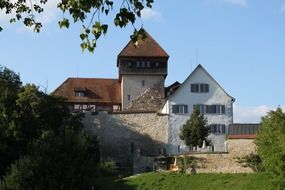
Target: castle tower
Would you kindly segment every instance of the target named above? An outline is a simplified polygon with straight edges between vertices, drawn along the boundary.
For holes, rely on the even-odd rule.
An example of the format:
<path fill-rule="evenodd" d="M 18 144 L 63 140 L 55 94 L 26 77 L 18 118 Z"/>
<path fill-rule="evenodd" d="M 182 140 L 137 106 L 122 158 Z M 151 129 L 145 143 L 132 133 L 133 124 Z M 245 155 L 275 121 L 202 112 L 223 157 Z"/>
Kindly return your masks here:
<path fill-rule="evenodd" d="M 159 98 L 164 98 L 164 85 L 165 79 L 167 75 L 167 64 L 169 56 L 153 38 L 146 32 L 146 39 L 139 42 L 137 46 L 134 46 L 133 42 L 131 41 L 127 44 L 123 50 L 119 54 L 117 60 L 117 66 L 119 69 L 119 79 L 121 83 L 122 110 L 124 110 L 130 106 L 130 103 L 147 91 L 147 90 L 159 88 Z"/>

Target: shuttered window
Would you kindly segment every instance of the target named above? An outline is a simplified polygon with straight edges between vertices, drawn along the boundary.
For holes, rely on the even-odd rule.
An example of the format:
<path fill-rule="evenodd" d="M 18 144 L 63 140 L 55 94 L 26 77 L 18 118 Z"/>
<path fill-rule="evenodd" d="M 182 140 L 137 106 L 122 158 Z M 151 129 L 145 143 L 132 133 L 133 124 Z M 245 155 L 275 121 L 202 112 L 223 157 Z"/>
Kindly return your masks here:
<path fill-rule="evenodd" d="M 203 105 L 197 104 L 199 105 L 195 105 L 194 104 L 193 109 L 197 109 L 199 110 L 201 114 L 225 114 L 225 105 Z"/>
<path fill-rule="evenodd" d="M 226 132 L 226 128 L 224 124 L 211 124 L 210 126 L 209 124 L 211 131 L 211 133 L 216 134 L 225 134 Z"/>
<path fill-rule="evenodd" d="M 194 93 L 208 93 L 209 91 L 209 84 L 201 83 L 195 83 L 191 84 L 191 92 Z"/>
<path fill-rule="evenodd" d="M 173 105 L 172 108 L 172 112 L 176 114 L 187 114 L 188 112 L 188 106 L 186 105 Z"/>

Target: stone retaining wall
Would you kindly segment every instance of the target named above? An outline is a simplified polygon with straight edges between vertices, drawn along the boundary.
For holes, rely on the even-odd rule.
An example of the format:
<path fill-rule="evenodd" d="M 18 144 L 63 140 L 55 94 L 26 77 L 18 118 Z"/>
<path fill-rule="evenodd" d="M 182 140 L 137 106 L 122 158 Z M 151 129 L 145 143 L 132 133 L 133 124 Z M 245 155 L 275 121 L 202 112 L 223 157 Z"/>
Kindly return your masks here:
<path fill-rule="evenodd" d="M 238 158 L 241 158 L 252 153 L 256 153 L 256 147 L 254 143 L 253 144 L 253 139 L 229 139 L 231 140 L 227 140 L 228 146 L 228 153 L 218 153 L 210 154 L 212 153 L 206 154 L 201 154 L 203 153 L 195 154 L 188 154 L 188 156 L 193 156 L 199 160 L 198 162 L 198 166 L 196 169 L 197 173 L 250 173 L 254 172 L 251 168 L 247 167 L 244 167 L 242 163 L 238 163 Z M 189 171 L 187 172 L 190 172 L 190 168 Z"/>

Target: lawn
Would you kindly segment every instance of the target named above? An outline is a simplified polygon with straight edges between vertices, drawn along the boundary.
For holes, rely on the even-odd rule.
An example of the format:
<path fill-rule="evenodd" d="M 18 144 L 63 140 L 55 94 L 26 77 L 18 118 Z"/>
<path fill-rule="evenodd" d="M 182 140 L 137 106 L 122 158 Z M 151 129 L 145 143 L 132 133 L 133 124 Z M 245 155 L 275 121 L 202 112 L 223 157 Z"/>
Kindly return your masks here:
<path fill-rule="evenodd" d="M 147 173 L 139 175 L 118 180 L 112 180 L 109 178 L 101 179 L 96 189 L 107 190 L 193 190 L 246 190 L 267 190 L 271 189 L 270 175 L 264 173 L 252 174 L 204 174 L 188 175 L 176 173 Z"/>

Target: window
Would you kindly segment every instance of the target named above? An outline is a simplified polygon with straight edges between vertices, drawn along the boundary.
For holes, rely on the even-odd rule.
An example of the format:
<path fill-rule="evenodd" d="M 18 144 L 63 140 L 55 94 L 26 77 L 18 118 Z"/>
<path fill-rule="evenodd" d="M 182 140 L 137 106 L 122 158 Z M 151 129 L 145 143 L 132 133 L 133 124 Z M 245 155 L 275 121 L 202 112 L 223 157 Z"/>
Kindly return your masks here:
<path fill-rule="evenodd" d="M 172 112 L 176 114 L 187 114 L 188 112 L 188 106 L 186 105 L 173 105 L 172 108 Z"/>
<path fill-rule="evenodd" d="M 191 92 L 196 93 L 200 92 L 199 91 L 199 84 L 191 84 Z"/>
<path fill-rule="evenodd" d="M 132 66 L 132 62 L 128 62 L 128 67 L 131 67 Z"/>
<path fill-rule="evenodd" d="M 150 61 L 147 61 L 147 66 L 149 69 L 150 65 Z"/>
<path fill-rule="evenodd" d="M 140 62 L 138 60 L 136 63 L 136 67 L 139 68 L 140 66 Z"/>
<path fill-rule="evenodd" d="M 145 63 L 146 62 L 142 61 L 141 66 L 144 67 L 145 67 Z"/>
<path fill-rule="evenodd" d="M 193 109 L 197 109 L 199 110 L 201 114 L 225 114 L 225 105 L 201 105 L 197 104 L 199 105 L 195 105 L 194 104 Z"/>
<path fill-rule="evenodd" d="M 145 80 L 142 80 L 142 84 L 141 82 L 143 88 L 145 85 Z"/>
<path fill-rule="evenodd" d="M 209 84 L 200 84 L 200 91 L 201 93 L 205 93 L 209 92 Z"/>
<path fill-rule="evenodd" d="M 191 83 L 191 92 L 194 93 L 208 93 L 209 91 L 209 84 L 200 83 L 202 84 L 197 83 L 193 83 L 192 85 Z"/>
<path fill-rule="evenodd" d="M 212 124 L 210 125 L 209 125 L 211 132 L 211 133 L 216 134 L 225 134 L 226 132 L 226 128 L 224 124 Z"/>
<path fill-rule="evenodd" d="M 200 113 L 200 114 L 204 114 L 205 112 L 205 105 L 195 105 L 194 104 L 193 109 L 198 109 Z"/>
<path fill-rule="evenodd" d="M 159 62 L 156 62 L 155 65 L 157 67 L 159 67 Z"/>
<path fill-rule="evenodd" d="M 131 95 L 128 95 L 127 98 L 129 102 L 131 99 Z"/>
<path fill-rule="evenodd" d="M 85 92 L 81 91 L 75 91 L 75 96 L 78 97 L 85 97 Z"/>

